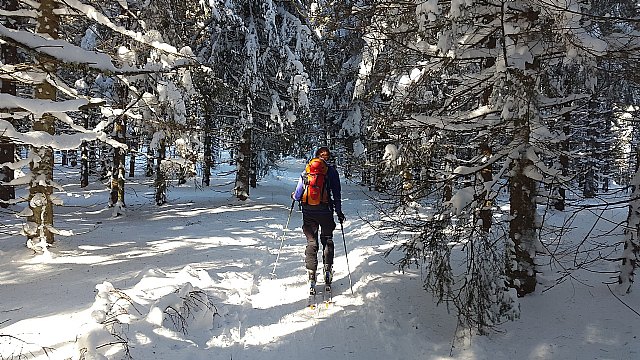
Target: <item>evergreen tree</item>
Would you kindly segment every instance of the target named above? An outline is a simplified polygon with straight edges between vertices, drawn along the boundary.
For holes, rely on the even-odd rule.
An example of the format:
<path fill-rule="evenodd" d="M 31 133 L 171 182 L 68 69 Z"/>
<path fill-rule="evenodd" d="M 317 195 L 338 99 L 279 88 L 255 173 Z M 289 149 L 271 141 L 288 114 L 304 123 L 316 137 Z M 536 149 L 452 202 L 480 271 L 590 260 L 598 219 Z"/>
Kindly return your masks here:
<path fill-rule="evenodd" d="M 132 87 L 125 77 L 163 71 L 176 73 L 176 57 L 188 61 L 189 55 L 183 55 L 148 36 L 144 37 L 112 22 L 107 15 L 101 13 L 91 6 L 75 1 L 60 2 L 52 0 L 40 4 L 38 12 L 18 11 L 14 14 L 38 14 L 35 32 L 28 30 L 29 23 L 25 22 L 18 30 L 12 31 L 3 24 L 0 25 L 0 38 L 24 52 L 25 65 L 19 73 L 8 66 L 2 66 L 3 77 L 7 75 L 26 88 L 34 87 L 34 98 L 6 93 L 0 94 L 1 102 L 5 105 L 2 118 L 25 119 L 33 118 L 32 131 L 26 131 L 5 120 L 0 120 L 0 133 L 20 143 L 32 146 L 27 158 L 9 166 L 25 162 L 30 164 L 29 208 L 21 213 L 29 218 L 24 230 L 29 240 L 28 245 L 37 250 L 44 250 L 54 239 L 53 233 L 61 233 L 53 227 L 53 205 L 58 203 L 54 191 L 57 186 L 53 181 L 54 150 L 72 150 L 84 143 L 99 139 L 123 150 L 126 146 L 122 141 L 113 141 L 103 132 L 128 116 L 137 116 L 122 104 L 132 105 L 128 97 Z M 140 45 L 168 55 L 165 69 L 145 67 L 136 68 L 128 65 L 123 66 L 121 60 L 127 56 L 126 52 L 108 54 L 93 52 L 93 47 L 85 43 L 75 45 L 77 41 L 91 42 L 91 36 L 65 38 L 79 29 L 87 29 L 79 18 L 97 24 L 100 29 L 122 35 Z M 123 93 L 99 99 L 94 98 L 90 87 L 81 84 L 99 83 L 100 78 L 107 80 L 118 79 L 127 89 Z M 99 106 L 104 119 L 92 128 L 87 128 L 79 124 L 82 117 L 76 114 Z M 117 194 L 118 201 L 123 201 L 123 186 L 119 183 Z M 122 178 L 122 170 L 119 165 L 118 183 Z M 75 89 L 68 83 L 73 83 L 83 91 Z M 92 74 L 91 80 L 87 81 L 86 74 Z M 68 14 L 81 15 L 72 19 Z M 84 77 L 79 81 L 78 73 L 82 73 Z M 102 77 L 107 73 L 114 78 Z M 113 89 L 106 86 L 104 90 L 109 91 Z M 120 49 L 111 47 L 115 51 Z"/>
<path fill-rule="evenodd" d="M 266 149 L 278 149 L 295 123 L 298 116 L 306 116 L 308 112 L 308 93 L 312 82 L 304 64 L 313 64 L 315 60 L 313 51 L 315 47 L 311 30 L 297 15 L 296 6 L 288 2 L 241 0 L 236 2 L 212 3 L 208 38 L 196 52 L 210 68 L 210 77 L 221 80 L 225 87 L 234 89 L 233 93 L 225 92 L 233 99 L 223 104 L 205 106 L 216 108 L 217 126 L 228 133 L 237 168 L 234 192 L 239 199 L 246 199 L 249 195 L 249 186 L 263 170 L 258 168 L 273 162 L 278 152 L 270 152 Z"/>
<path fill-rule="evenodd" d="M 396 148 L 395 167 L 381 172 L 387 193 L 397 200 L 404 218 L 396 226 L 413 229 L 422 227 L 433 230 L 417 232 L 404 246 L 408 258 L 414 258 L 415 251 L 423 251 L 427 268 L 437 274 L 426 279 L 427 287 L 458 305 L 463 322 L 482 328 L 504 315 L 513 317 L 515 308 L 512 293 L 523 296 L 536 290 L 535 254 L 542 250 L 538 238 L 540 221 L 536 204 L 541 184 L 569 184 L 562 170 L 547 164 L 568 164 L 565 156 L 575 152 L 556 146 L 567 121 L 573 126 L 577 117 L 564 115 L 575 109 L 592 118 L 599 127 L 608 123 L 598 114 L 607 114 L 612 105 L 588 107 L 583 105 L 599 100 L 598 95 L 612 88 L 593 80 L 602 78 L 597 63 L 618 55 L 622 38 L 634 44 L 636 40 L 615 27 L 608 27 L 612 20 L 594 15 L 588 2 L 572 2 L 566 7 L 557 7 L 537 1 L 483 2 L 468 3 L 428 1 L 413 5 L 376 1 L 361 8 L 372 20 L 363 37 L 369 39 L 369 62 L 362 61 L 359 82 L 355 89 L 373 123 L 371 127 L 388 136 L 386 140 Z M 448 256 L 437 241 L 447 238 L 447 246 L 465 246 L 469 258 L 482 265 L 483 271 L 471 264 L 461 269 L 427 263 L 438 256 Z M 499 195 L 507 190 L 509 197 L 508 232 L 501 233 L 503 227 L 489 226 L 490 214 L 496 207 Z M 478 306 L 474 309 L 495 309 L 496 313 L 486 318 L 484 314 L 463 311 L 473 299 Z M 556 81 L 558 71 L 566 71 L 571 66 L 581 70 L 567 81 Z M 468 286 L 466 274 L 471 276 L 476 294 L 486 294 L 483 298 L 472 299 L 474 292 L 458 292 Z M 406 194 L 406 178 L 414 179 L 411 192 Z M 604 170 L 594 163 L 594 177 Z M 594 145 L 593 159 L 602 151 Z M 446 202 L 426 208 L 443 197 Z M 609 28 L 611 32 L 601 32 L 599 28 Z M 602 140 L 594 133 L 595 142 Z"/>

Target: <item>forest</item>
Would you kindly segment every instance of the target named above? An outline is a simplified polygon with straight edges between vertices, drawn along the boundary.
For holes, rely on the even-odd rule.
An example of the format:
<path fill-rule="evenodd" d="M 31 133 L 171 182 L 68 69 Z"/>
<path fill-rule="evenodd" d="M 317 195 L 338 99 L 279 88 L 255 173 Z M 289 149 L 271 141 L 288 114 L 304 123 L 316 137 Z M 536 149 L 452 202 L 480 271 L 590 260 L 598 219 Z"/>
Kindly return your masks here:
<path fill-rule="evenodd" d="M 213 170 L 226 160 L 234 167 L 233 196 L 242 201 L 250 200 L 252 191 L 286 157 L 306 158 L 320 145 L 329 146 L 344 177 L 367 188 L 376 201 L 379 219 L 374 226 L 405 255 L 396 265 L 401 269 L 421 267 L 425 289 L 456 310 L 460 324 L 483 331 L 503 320 L 518 317 L 517 299 L 535 292 L 537 283 L 536 258 L 542 254 L 551 257 L 570 225 L 548 226 L 545 215 L 563 211 L 573 217 L 614 208 L 628 208 L 628 218 L 616 220 L 620 238 L 614 243 L 575 244 L 576 268 L 587 268 L 595 261 L 616 262 L 620 270 L 609 275 L 620 297 L 631 292 L 640 257 L 640 152 L 637 121 L 640 42 L 640 5 L 629 0 L 419 0 L 415 1 L 353 0 L 208 0 L 0 0 L 0 218 L 19 216 L 24 221 L 20 233 L 10 239 L 26 243 L 25 252 L 41 252 L 67 234 L 55 228 L 56 206 L 60 205 L 57 163 L 79 168 L 81 188 L 100 181 L 110 189 L 104 203 L 117 216 L 127 212 L 126 182 L 138 171 L 154 181 L 154 203 L 160 208 L 167 203 L 167 183 L 198 180 L 201 187 L 211 186 Z M 464 250 L 465 262 L 452 261 L 453 248 Z"/>

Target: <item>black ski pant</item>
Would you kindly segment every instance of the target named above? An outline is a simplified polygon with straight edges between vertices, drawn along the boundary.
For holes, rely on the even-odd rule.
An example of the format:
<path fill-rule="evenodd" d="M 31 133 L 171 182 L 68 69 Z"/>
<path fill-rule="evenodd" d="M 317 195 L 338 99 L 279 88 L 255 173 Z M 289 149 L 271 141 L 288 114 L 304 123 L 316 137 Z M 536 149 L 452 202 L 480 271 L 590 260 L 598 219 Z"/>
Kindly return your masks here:
<path fill-rule="evenodd" d="M 318 266 L 318 260 L 317 255 L 319 248 L 319 239 L 323 247 L 323 263 L 326 265 L 333 265 L 334 251 L 333 232 L 336 227 L 332 213 L 303 213 L 303 232 L 307 239 L 307 244 L 305 252 L 305 265 L 308 270 L 316 271 Z M 320 237 L 318 238 L 318 234 L 320 228 Z"/>

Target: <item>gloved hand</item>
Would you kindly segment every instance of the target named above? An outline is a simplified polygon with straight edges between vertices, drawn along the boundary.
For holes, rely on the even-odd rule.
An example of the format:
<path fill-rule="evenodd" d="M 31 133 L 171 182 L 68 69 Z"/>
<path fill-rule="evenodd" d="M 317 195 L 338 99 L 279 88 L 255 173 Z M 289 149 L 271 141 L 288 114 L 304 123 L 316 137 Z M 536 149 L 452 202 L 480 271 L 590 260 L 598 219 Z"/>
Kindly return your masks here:
<path fill-rule="evenodd" d="M 338 211 L 337 214 L 338 219 L 340 223 L 343 223 L 345 220 L 346 219 L 345 216 L 342 212 L 343 211 Z"/>

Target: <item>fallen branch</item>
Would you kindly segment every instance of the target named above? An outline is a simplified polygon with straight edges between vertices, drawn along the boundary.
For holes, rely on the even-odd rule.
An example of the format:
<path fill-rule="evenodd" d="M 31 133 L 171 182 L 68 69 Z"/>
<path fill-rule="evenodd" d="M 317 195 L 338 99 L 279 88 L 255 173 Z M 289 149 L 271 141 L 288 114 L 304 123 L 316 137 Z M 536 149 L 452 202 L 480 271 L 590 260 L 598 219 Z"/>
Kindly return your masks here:
<path fill-rule="evenodd" d="M 634 309 L 626 303 L 616 294 L 615 293 L 607 283 L 607 287 L 613 296 L 619 301 L 626 307 L 640 317 L 640 312 Z"/>

